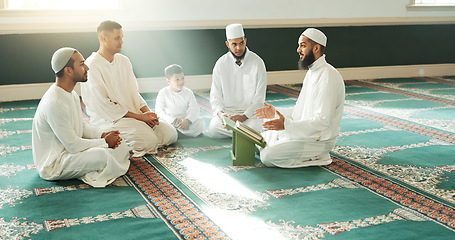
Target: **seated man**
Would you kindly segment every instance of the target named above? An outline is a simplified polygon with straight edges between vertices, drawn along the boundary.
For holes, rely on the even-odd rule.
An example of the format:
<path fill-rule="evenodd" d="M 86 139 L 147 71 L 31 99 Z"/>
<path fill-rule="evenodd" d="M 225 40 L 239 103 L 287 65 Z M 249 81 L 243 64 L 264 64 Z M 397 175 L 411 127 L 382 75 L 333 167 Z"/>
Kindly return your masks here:
<path fill-rule="evenodd" d="M 126 144 L 122 143 L 118 131 L 103 132 L 92 127 L 83 121 L 79 96 L 73 90 L 77 82 L 87 82 L 87 72 L 89 68 L 85 65 L 83 56 L 76 50 L 72 48 L 61 48 L 54 53 L 51 62 L 52 68 L 56 74 L 56 83 L 49 88 L 42 98 L 38 106 L 33 120 L 32 133 L 32 148 L 35 165 L 41 177 L 46 180 L 63 180 L 77 178 L 94 187 L 104 187 L 112 182 L 118 177 L 126 173 L 129 167 L 129 154 Z"/>
<path fill-rule="evenodd" d="M 260 153 L 261 161 L 267 166 L 274 167 L 291 168 L 326 165 L 332 162 L 329 152 L 334 147 L 339 133 L 341 120 L 344 108 L 345 90 L 343 79 L 337 70 L 326 62 L 324 52 L 327 40 L 326 36 L 320 31 L 310 27 L 304 31 L 299 38 L 297 51 L 300 55 L 299 68 L 309 70 L 306 74 L 298 100 L 293 108 L 278 110 L 268 103 L 264 108 L 256 109 L 255 114 L 258 118 L 273 118 L 277 115 L 277 119 L 267 121 L 262 126 L 269 130 L 262 134 L 268 145 Z"/>
<path fill-rule="evenodd" d="M 92 124 L 103 129 L 118 129 L 128 146 L 133 152 L 135 157 L 139 157 L 149 153 L 154 153 L 159 146 L 173 144 L 177 139 L 178 135 L 176 130 L 172 125 L 158 120 L 157 115 L 150 110 L 145 101 L 139 94 L 137 81 L 134 74 L 131 62 L 125 55 L 120 54 L 123 42 L 123 34 L 121 25 L 112 21 L 104 21 L 98 26 L 97 31 L 100 47 L 98 51 L 91 54 L 87 61 L 87 65 L 90 67 L 89 76 L 90 81 L 81 85 L 82 95 L 83 100 L 87 107 L 87 112 L 90 117 Z"/>
<path fill-rule="evenodd" d="M 258 119 L 254 116 L 254 110 L 262 106 L 265 99 L 267 80 L 266 68 L 264 62 L 258 55 L 251 51 L 246 47 L 247 41 L 241 24 L 231 24 L 226 27 L 226 45 L 229 51 L 219 58 L 214 67 L 212 77 L 212 83 L 210 93 L 210 101 L 213 113 L 213 117 L 210 123 L 208 131 L 211 138 L 228 138 L 232 136 L 232 131 L 227 129 L 223 124 L 222 117 L 224 115 L 234 121 L 238 121 L 258 131 L 262 130 L 262 121 Z"/>

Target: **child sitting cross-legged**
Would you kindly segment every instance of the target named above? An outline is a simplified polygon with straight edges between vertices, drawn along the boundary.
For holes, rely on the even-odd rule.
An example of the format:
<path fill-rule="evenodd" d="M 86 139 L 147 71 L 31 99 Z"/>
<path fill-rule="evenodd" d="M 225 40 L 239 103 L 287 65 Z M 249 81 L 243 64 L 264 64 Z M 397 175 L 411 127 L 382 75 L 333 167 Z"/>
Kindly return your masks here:
<path fill-rule="evenodd" d="M 158 93 L 156 100 L 155 111 L 160 118 L 172 125 L 181 133 L 187 136 L 194 137 L 201 135 L 205 127 L 205 122 L 199 116 L 200 109 L 193 92 L 188 88 L 184 86 L 185 84 L 183 69 L 178 64 L 173 64 L 165 68 L 165 75 L 169 86 L 162 88 Z"/>

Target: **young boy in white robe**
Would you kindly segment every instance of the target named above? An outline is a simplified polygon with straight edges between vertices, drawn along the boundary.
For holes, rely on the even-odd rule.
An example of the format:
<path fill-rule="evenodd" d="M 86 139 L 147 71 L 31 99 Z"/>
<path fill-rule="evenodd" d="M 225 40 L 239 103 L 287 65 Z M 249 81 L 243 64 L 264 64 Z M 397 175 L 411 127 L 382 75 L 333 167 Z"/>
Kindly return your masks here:
<path fill-rule="evenodd" d="M 85 65 L 83 56 L 73 48 L 61 48 L 54 53 L 51 62 L 52 68 L 56 74 L 56 82 L 45 93 L 38 106 L 33 120 L 32 131 L 32 148 L 34 161 L 40 176 L 46 180 L 63 180 L 77 178 L 94 187 L 104 187 L 112 182 L 118 177 L 126 173 L 129 167 L 129 152 L 126 145 L 119 136 L 119 131 L 103 132 L 90 126 L 83 119 L 79 96 L 74 90 L 76 83 L 87 81 L 87 72 L 89 68 Z"/>
<path fill-rule="evenodd" d="M 199 116 L 200 109 L 193 92 L 188 88 L 184 86 L 185 82 L 183 70 L 178 64 L 173 64 L 165 68 L 165 75 L 169 86 L 162 88 L 158 93 L 156 100 L 155 111 L 159 117 L 168 123 L 173 125 L 179 132 L 186 136 L 195 137 L 201 135 L 205 127 L 205 122 Z"/>

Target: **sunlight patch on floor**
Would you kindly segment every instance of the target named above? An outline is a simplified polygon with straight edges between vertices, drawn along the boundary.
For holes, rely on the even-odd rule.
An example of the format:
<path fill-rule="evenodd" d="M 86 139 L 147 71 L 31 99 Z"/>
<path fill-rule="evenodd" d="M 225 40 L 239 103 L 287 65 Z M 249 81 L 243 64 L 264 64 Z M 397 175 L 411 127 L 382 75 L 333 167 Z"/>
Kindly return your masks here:
<path fill-rule="evenodd" d="M 241 183 L 232 178 L 228 174 L 224 173 L 219 169 L 209 164 L 200 162 L 192 158 L 187 158 L 179 163 L 187 168 L 187 173 L 192 177 L 196 179 L 199 183 L 204 185 L 212 191 L 215 192 L 236 195 L 254 200 L 263 201 L 262 197 L 258 196 L 257 194 L 246 187 Z"/>

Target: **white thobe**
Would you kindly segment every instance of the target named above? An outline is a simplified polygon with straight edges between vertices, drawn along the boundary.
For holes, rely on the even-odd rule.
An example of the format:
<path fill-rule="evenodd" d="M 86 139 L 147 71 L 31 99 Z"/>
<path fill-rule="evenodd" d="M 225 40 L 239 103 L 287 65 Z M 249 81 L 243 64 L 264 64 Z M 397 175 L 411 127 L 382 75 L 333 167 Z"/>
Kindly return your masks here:
<path fill-rule="evenodd" d="M 125 143 L 121 143 L 116 149 L 110 149 L 104 139 L 101 138 L 102 131 L 96 129 L 84 122 L 79 97 L 74 90 L 70 93 L 53 84 L 44 95 L 38 106 L 33 120 L 32 131 L 32 144 L 33 156 L 35 164 L 40 176 L 44 179 L 49 180 L 61 180 L 77 178 L 94 187 L 103 187 L 111 183 L 118 177 L 126 173 L 129 167 L 129 153 Z"/>
<path fill-rule="evenodd" d="M 265 100 L 267 81 L 266 67 L 262 59 L 256 54 L 246 49 L 246 53 L 241 65 L 237 66 L 235 57 L 229 51 L 218 59 L 214 67 L 212 77 L 212 83 L 210 93 L 210 102 L 212 107 L 213 115 L 209 128 L 209 134 L 215 138 L 219 138 L 232 136 L 232 131 L 226 129 L 223 125 L 217 113 L 221 111 L 232 115 L 237 114 L 245 114 L 248 119 L 243 123 L 260 132 L 262 128 L 262 121 L 258 119 L 254 116 L 254 111 L 258 108 L 262 107 Z"/>
<path fill-rule="evenodd" d="M 134 74 L 130 60 L 125 56 L 119 53 L 114 55 L 114 59 L 111 63 L 99 54 L 95 52 L 84 62 L 89 66 L 88 77 L 88 81 L 81 84 L 82 97 L 92 124 L 103 129 L 116 130 L 120 131 L 122 137 L 133 152 L 135 157 L 141 156 L 147 153 L 154 153 L 159 146 L 173 144 L 177 139 L 177 133 L 173 126 L 163 122 L 156 126 L 151 128 L 144 122 L 131 118 L 125 118 L 124 116 L 128 111 L 137 114 L 141 114 L 141 108 L 147 105 L 145 101 L 139 94 L 137 80 Z"/>
<path fill-rule="evenodd" d="M 289 167 L 289 168 L 316 165 L 325 165 L 331 162 L 329 152 L 334 146 L 340 130 L 340 126 L 344 107 L 345 93 L 344 81 L 338 71 L 332 66 L 326 62 L 324 54 L 310 66 L 303 82 L 302 88 L 295 106 L 291 108 L 283 109 L 276 109 L 284 115 L 285 119 L 284 126 L 286 130 L 278 131 L 267 131 L 262 134 L 267 142 L 267 146 L 261 152 L 261 159 L 264 164 L 268 166 Z"/>
<path fill-rule="evenodd" d="M 205 122 L 199 117 L 200 109 L 193 92 L 189 89 L 184 86 L 180 92 L 175 92 L 168 86 L 163 88 L 159 91 L 156 99 L 155 110 L 158 116 L 166 122 L 171 124 L 177 119 L 187 118 L 190 122 L 189 125 L 189 129 L 185 130 L 177 128 L 182 134 L 193 137 L 199 136 L 203 131 L 205 126 Z"/>

